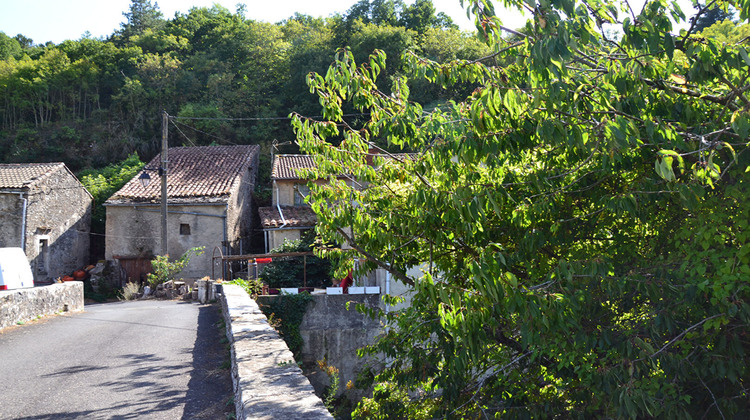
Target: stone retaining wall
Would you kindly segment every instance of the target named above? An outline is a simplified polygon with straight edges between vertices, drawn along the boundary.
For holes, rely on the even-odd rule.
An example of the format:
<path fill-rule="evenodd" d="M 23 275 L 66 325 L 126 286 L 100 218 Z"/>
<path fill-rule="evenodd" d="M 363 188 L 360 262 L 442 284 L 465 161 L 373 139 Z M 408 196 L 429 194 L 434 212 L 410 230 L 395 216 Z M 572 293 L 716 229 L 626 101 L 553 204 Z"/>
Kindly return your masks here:
<path fill-rule="evenodd" d="M 313 388 L 299 367 L 295 364 L 293 356 L 283 340 L 269 324 L 257 305 L 240 286 L 224 284 L 221 299 L 228 337 L 231 344 L 232 376 L 234 385 L 236 414 L 238 420 L 251 419 L 294 419 L 304 420 L 333 419 L 320 399 L 315 394 Z"/>
<path fill-rule="evenodd" d="M 84 304 L 83 282 L 77 281 L 69 282 L 31 288 L 0 291 L 0 329 L 35 319 L 39 317 L 69 311 L 83 311 Z"/>
<path fill-rule="evenodd" d="M 309 379 L 316 391 L 320 394 L 330 383 L 330 378 L 316 366 L 321 359 L 338 369 L 340 383 L 339 394 L 346 391 L 347 397 L 356 400 L 371 394 L 371 390 L 345 389 L 348 381 L 356 382 L 358 374 L 371 363 L 376 363 L 368 358 L 360 358 L 357 354 L 357 350 L 373 343 L 383 330 L 379 320 L 374 320 L 356 311 L 355 304 L 364 304 L 370 307 L 378 307 L 380 303 L 380 295 L 347 295 L 313 295 L 299 329 L 303 344 L 300 354 L 300 359 Z M 259 296 L 258 303 L 262 305 L 269 305 L 279 296 Z"/>

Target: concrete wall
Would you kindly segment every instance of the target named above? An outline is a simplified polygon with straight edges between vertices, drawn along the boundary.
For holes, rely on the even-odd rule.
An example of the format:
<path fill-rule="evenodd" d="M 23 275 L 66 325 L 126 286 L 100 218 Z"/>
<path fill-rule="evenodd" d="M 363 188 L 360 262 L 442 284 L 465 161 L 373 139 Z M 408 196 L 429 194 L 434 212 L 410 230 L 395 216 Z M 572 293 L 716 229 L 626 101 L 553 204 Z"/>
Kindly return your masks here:
<path fill-rule="evenodd" d="M 294 187 L 296 185 L 306 185 L 306 181 L 296 180 L 275 180 L 272 195 L 272 205 L 290 206 L 294 206 L 294 196 L 295 192 Z"/>
<path fill-rule="evenodd" d="M 88 263 L 90 222 L 93 199 L 75 177 L 66 168 L 62 167 L 44 178 L 37 187 L 24 191 L 27 202 L 25 252 L 33 270 L 35 282 L 48 282 L 82 268 Z M 18 194 L 9 194 L 1 193 L 0 198 L 0 246 L 21 247 L 22 213 L 23 203 Z"/>
<path fill-rule="evenodd" d="M 300 239 L 302 230 L 298 229 L 284 229 L 280 230 L 269 230 L 269 235 L 268 247 L 269 251 L 283 245 L 284 241 L 287 240 L 291 241 Z"/>
<path fill-rule="evenodd" d="M 313 295 L 313 300 L 309 305 L 300 328 L 300 333 L 304 341 L 301 353 L 301 361 L 311 383 L 319 394 L 329 385 L 329 377 L 317 368 L 317 361 L 326 360 L 331 365 L 339 369 L 340 379 L 340 392 L 344 391 L 347 381 L 356 381 L 357 375 L 366 365 L 368 361 L 357 356 L 357 349 L 373 343 L 382 330 L 379 320 L 373 320 L 355 311 L 355 304 L 362 303 L 373 307 L 380 304 L 379 295 Z M 262 305 L 267 305 L 278 296 L 260 296 L 257 301 Z M 349 398 L 361 398 L 365 391 L 347 391 Z M 351 302 L 349 311 L 346 307 L 347 302 Z"/>
<path fill-rule="evenodd" d="M 240 286 L 224 284 L 221 300 L 228 337 L 231 346 L 232 378 L 234 383 L 236 418 L 240 420 L 249 419 L 269 420 L 284 419 L 294 420 L 332 419 L 322 402 L 315 394 L 311 385 L 294 362 L 293 356 L 283 340 L 269 324 L 257 305 Z"/>
<path fill-rule="evenodd" d="M 221 246 L 224 239 L 224 229 L 226 205 L 222 203 L 215 205 L 169 205 L 168 210 L 168 248 L 171 258 L 177 258 L 192 247 L 205 246 L 204 255 L 197 257 L 193 257 L 188 266 L 179 276 L 190 278 L 200 278 L 211 274 L 211 257 L 214 247 Z M 149 206 L 141 205 L 136 207 L 107 205 L 106 246 L 105 258 L 109 260 L 117 256 L 132 257 L 141 255 L 148 256 L 161 254 L 161 216 L 159 204 Z M 190 234 L 181 234 L 181 224 L 189 226 Z"/>
<path fill-rule="evenodd" d="M 0 328 L 11 326 L 21 322 L 32 320 L 38 317 L 69 311 L 82 311 L 84 307 L 83 282 L 74 281 L 46 286 L 6 291 L 0 291 Z"/>

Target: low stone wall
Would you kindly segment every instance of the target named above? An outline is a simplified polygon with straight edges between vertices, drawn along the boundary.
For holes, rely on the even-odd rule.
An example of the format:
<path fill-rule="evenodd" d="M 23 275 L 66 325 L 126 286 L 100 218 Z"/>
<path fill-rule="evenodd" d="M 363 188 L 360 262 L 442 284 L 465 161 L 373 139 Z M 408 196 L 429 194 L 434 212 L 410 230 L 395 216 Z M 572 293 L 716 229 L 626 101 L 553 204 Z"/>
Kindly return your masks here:
<path fill-rule="evenodd" d="M 324 360 L 339 370 L 340 387 L 339 394 L 346 391 L 347 397 L 356 400 L 370 394 L 370 390 L 346 389 L 347 381 L 356 382 L 358 373 L 372 361 L 358 357 L 357 350 L 376 341 L 377 336 L 383 333 L 381 323 L 355 311 L 355 304 L 362 304 L 376 308 L 380 303 L 380 295 L 313 295 L 314 299 L 310 302 L 300 327 L 300 333 L 304 342 L 300 354 L 301 361 L 309 379 L 316 391 L 320 393 L 330 384 L 330 378 L 317 367 L 317 361 Z M 263 296 L 258 298 L 259 303 L 263 305 L 270 304 L 270 300 L 278 298 L 274 296 Z"/>
<path fill-rule="evenodd" d="M 302 420 L 333 419 L 320 399 L 315 394 L 313 388 L 299 367 L 295 364 L 293 356 L 283 340 L 269 324 L 257 305 L 240 286 L 224 284 L 221 299 L 227 330 L 227 335 L 231 343 L 232 377 L 234 382 L 236 415 L 238 420 L 249 419 L 297 419 Z"/>
<path fill-rule="evenodd" d="M 84 307 L 84 299 L 83 282 L 74 281 L 30 288 L 5 291 L 0 292 L 0 329 L 22 322 L 30 321 L 39 317 L 69 311 L 82 311 Z"/>

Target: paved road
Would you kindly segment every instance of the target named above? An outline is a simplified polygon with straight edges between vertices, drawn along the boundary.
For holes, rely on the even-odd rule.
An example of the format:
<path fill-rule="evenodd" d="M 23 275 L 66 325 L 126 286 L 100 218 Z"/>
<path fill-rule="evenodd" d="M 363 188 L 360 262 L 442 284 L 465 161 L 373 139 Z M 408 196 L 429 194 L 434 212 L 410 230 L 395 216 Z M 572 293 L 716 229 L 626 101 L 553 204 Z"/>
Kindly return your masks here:
<path fill-rule="evenodd" d="M 234 412 L 230 401 L 232 388 L 228 369 L 220 367 L 228 358 L 228 352 L 221 340 L 221 330 L 216 326 L 221 317 L 217 307 L 186 302 L 149 300 L 145 301 L 112 303 L 86 306 L 85 312 L 54 317 L 14 328 L 0 334 L 0 419 L 174 419 L 225 418 L 225 412 Z"/>

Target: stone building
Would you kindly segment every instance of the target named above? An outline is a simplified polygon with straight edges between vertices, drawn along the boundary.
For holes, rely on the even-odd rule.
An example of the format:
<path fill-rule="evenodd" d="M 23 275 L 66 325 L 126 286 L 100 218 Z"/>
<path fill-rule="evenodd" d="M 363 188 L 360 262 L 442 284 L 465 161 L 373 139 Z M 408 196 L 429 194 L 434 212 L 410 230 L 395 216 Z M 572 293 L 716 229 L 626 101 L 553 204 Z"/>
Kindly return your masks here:
<path fill-rule="evenodd" d="M 243 253 L 249 245 L 252 225 L 253 192 L 257 174 L 259 145 L 246 146 L 171 147 L 168 152 L 167 191 L 168 215 L 167 220 L 168 254 L 175 259 L 191 248 L 202 246 L 206 249 L 202 256 L 192 258 L 190 264 L 180 275 L 188 280 L 212 275 L 212 255 L 217 247 L 225 256 Z M 155 170 L 152 181 L 145 189 L 138 180 L 140 173 L 106 201 L 106 235 L 105 256 L 107 260 L 117 259 L 131 281 L 141 281 L 150 270 L 149 260 L 161 253 L 161 186 Z M 161 157 L 157 156 L 146 166 L 148 172 L 160 166 Z"/>
<path fill-rule="evenodd" d="M 307 182 L 298 175 L 297 170 L 316 168 L 313 158 L 308 155 L 275 155 L 271 172 L 272 188 L 272 206 L 258 208 L 259 215 L 264 235 L 266 253 L 283 244 L 285 240 L 295 240 L 300 239 L 302 232 L 313 228 L 317 220 L 314 212 L 303 200 L 309 193 Z"/>
<path fill-rule="evenodd" d="M 305 202 L 305 198 L 310 192 L 307 179 L 300 175 L 300 171 L 316 168 L 314 158 L 308 155 L 292 154 L 274 156 L 271 176 L 273 191 L 271 207 L 262 207 L 258 209 L 261 225 L 265 235 L 266 253 L 283 244 L 285 240 L 299 240 L 303 232 L 314 228 L 317 218 L 313 210 Z M 356 286 L 379 286 L 382 293 L 404 296 L 406 300 L 395 308 L 396 309 L 410 305 L 410 288 L 400 282 L 394 281 L 386 270 L 378 269 L 353 281 Z M 410 154 L 391 154 L 382 156 L 384 164 L 393 163 L 401 159 L 410 159 L 414 156 Z M 369 165 L 377 168 L 374 157 L 378 155 L 377 150 L 371 149 L 367 159 Z M 338 178 L 351 185 L 355 182 L 350 176 L 340 174 Z M 421 268 L 416 266 L 410 270 L 411 275 L 419 277 Z M 340 246 L 345 249 L 350 248 L 350 244 L 344 243 Z M 315 183 L 327 182 L 324 180 L 316 180 Z M 356 182 L 360 188 L 364 183 Z"/>
<path fill-rule="evenodd" d="M 81 268 L 86 264 L 89 253 L 89 236 L 93 197 L 63 163 L 24 163 L 20 164 L 0 164 L 0 247 L 22 247 L 31 265 L 36 283 L 48 283 L 57 278 Z"/>

